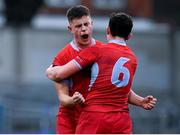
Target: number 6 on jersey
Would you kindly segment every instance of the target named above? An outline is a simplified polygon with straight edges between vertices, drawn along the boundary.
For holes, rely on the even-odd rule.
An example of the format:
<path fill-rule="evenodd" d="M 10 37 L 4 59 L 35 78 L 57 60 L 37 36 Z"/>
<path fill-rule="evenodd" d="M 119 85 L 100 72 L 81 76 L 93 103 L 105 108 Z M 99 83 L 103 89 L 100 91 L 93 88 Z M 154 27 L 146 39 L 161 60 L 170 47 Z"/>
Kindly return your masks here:
<path fill-rule="evenodd" d="M 130 73 L 128 69 L 129 68 L 127 68 L 123 66 L 128 60 L 129 62 L 129 59 L 124 57 L 122 57 L 118 59 L 113 68 L 111 79 L 112 84 L 116 85 L 118 87 L 123 87 L 127 85 L 129 81 L 130 77 Z M 120 73 L 121 74 L 123 74 L 123 76 L 122 80 L 119 80 Z"/>

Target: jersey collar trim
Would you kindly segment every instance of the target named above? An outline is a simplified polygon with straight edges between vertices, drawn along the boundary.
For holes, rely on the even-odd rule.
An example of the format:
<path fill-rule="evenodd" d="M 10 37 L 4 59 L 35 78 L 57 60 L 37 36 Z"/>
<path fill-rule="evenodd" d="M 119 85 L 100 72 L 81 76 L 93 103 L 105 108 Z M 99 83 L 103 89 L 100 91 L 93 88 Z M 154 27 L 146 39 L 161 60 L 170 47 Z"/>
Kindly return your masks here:
<path fill-rule="evenodd" d="M 114 39 L 115 40 L 111 40 L 107 43 L 114 43 L 119 45 L 126 46 L 126 42 L 124 40 L 120 40 Z"/>
<path fill-rule="evenodd" d="M 74 50 L 78 51 L 79 53 L 80 49 L 77 44 L 75 40 L 72 40 L 70 43 L 70 44 Z M 92 40 L 92 44 L 90 45 L 95 45 L 96 43 L 95 39 L 93 37 Z"/>
<path fill-rule="evenodd" d="M 70 42 L 70 44 L 74 50 L 79 51 L 79 48 L 78 48 L 76 43 L 74 39 L 73 41 Z"/>

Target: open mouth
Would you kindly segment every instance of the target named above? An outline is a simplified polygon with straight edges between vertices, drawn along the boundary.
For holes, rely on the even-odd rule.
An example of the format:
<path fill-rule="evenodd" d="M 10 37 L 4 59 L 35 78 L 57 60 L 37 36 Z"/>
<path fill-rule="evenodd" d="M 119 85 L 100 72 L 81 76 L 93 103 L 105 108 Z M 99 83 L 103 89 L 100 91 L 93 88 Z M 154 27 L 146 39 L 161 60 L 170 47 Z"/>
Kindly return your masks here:
<path fill-rule="evenodd" d="M 85 34 L 80 36 L 84 39 L 88 39 L 89 35 L 87 34 Z"/>

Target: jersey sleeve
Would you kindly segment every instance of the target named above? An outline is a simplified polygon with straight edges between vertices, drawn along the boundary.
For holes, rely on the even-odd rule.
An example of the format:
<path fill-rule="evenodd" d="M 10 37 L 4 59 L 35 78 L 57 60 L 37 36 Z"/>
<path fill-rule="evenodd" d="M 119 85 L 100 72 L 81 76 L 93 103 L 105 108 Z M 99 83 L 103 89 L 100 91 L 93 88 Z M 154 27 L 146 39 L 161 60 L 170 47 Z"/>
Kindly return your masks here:
<path fill-rule="evenodd" d="M 98 55 L 97 50 L 99 50 L 95 47 L 91 47 L 87 48 L 81 51 L 79 55 L 74 59 L 73 60 L 74 63 L 81 69 L 87 66 L 92 64 L 92 63 L 96 62 L 97 58 L 98 60 Z"/>

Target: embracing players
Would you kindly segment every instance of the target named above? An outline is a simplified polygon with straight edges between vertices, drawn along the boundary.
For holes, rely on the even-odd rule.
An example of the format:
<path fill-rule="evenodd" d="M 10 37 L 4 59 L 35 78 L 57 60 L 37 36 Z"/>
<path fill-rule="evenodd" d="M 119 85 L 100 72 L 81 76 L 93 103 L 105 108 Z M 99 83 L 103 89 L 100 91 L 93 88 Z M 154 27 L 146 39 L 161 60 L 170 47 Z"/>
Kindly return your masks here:
<path fill-rule="evenodd" d="M 137 64 L 137 60 L 136 57 L 130 48 L 127 46 L 125 41 L 130 38 L 131 32 L 133 25 L 131 18 L 127 14 L 121 13 L 115 13 L 117 14 L 112 14 L 109 23 L 107 30 L 107 38 L 109 42 L 107 44 L 91 46 L 81 51 L 78 56 L 66 64 L 62 66 L 49 67 L 47 70 L 47 76 L 51 79 L 57 82 L 66 78 L 76 75 L 75 73 L 79 71 L 82 72 L 82 69 L 88 69 L 87 67 L 91 66 L 91 75 L 90 84 L 88 88 L 88 93 L 85 99 L 83 106 L 83 111 L 80 116 L 76 129 L 76 133 L 132 133 L 132 126 L 131 119 L 129 114 L 128 103 L 130 101 L 136 101 L 135 104 L 139 105 L 146 109 L 152 109 L 156 103 L 156 99 L 151 96 L 144 98 L 138 96 L 131 91 L 131 87 Z M 77 78 L 78 83 L 82 83 L 85 81 L 79 82 Z M 131 100 L 132 96 L 136 99 Z M 78 98 L 81 100 L 81 96 Z"/>

